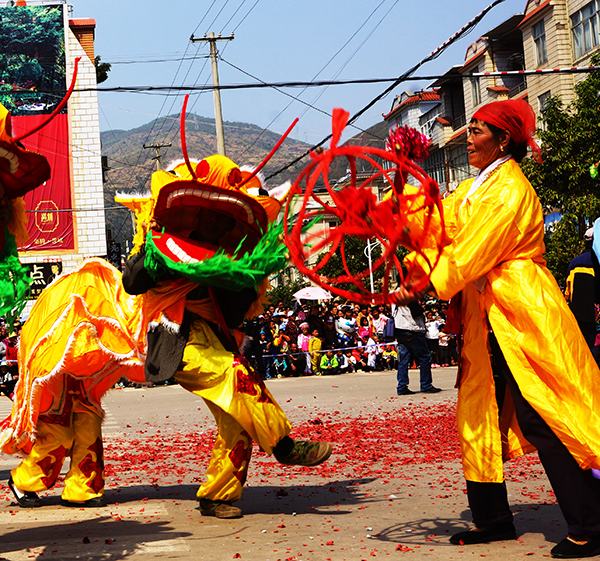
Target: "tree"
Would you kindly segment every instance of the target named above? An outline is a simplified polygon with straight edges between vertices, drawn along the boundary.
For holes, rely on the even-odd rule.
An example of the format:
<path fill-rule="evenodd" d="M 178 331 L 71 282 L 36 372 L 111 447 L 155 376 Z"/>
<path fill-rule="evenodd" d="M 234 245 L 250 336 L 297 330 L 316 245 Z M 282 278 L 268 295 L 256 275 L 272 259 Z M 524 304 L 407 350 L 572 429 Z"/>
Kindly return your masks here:
<path fill-rule="evenodd" d="M 289 267 L 280 272 L 277 277 L 277 286 L 266 293 L 266 298 L 271 305 L 276 305 L 280 302 L 283 302 L 285 306 L 292 307 L 294 303 L 294 299 L 293 295 L 299 290 L 311 284 L 304 279 L 292 281 L 290 268 Z"/>
<path fill-rule="evenodd" d="M 544 127 L 537 132 L 541 145 L 543 164 L 538 164 L 529 159 L 523 160 L 522 169 L 536 190 L 544 209 L 550 212 L 560 212 L 563 216 L 560 224 L 546 236 L 548 264 L 556 279 L 563 279 L 566 271 L 562 268 L 584 247 L 582 241 L 586 230 L 600 213 L 600 199 L 598 195 L 598 182 L 590 176 L 590 165 L 598 161 L 600 153 L 600 72 L 594 71 L 575 86 L 576 98 L 566 107 L 559 96 L 549 98 L 542 119 Z M 591 65 L 600 64 L 600 55 L 592 58 Z"/>
<path fill-rule="evenodd" d="M 96 68 L 97 84 L 102 83 L 108 79 L 108 73 L 110 72 L 112 64 L 108 63 L 101 63 L 101 55 L 95 56 L 94 63 Z"/>
<path fill-rule="evenodd" d="M 368 269 L 368 259 L 366 253 L 367 242 L 353 236 L 346 236 L 344 241 L 345 249 L 345 258 L 350 274 L 355 275 Z M 339 277 L 347 274 L 344 268 L 340 249 L 339 247 L 319 272 L 322 275 L 329 277 Z M 381 289 L 381 280 L 383 276 L 383 270 L 380 268 L 373 273 L 374 278 L 375 292 Z M 381 256 L 381 249 L 378 244 L 376 248 L 372 243 L 371 246 L 371 256 L 373 262 Z M 358 292 L 358 289 L 351 283 L 340 284 L 340 288 L 354 292 Z M 362 281 L 363 286 L 370 291 L 370 277 L 367 275 Z M 322 260 L 324 253 L 318 256 L 318 261 Z"/>

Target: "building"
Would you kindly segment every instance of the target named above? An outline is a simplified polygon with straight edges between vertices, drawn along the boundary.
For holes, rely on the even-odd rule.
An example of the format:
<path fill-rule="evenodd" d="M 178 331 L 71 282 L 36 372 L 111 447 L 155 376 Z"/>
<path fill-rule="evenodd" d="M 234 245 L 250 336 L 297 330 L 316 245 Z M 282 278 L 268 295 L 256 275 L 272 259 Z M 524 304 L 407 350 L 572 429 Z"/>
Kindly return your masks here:
<path fill-rule="evenodd" d="M 29 219 L 28 224 L 29 242 L 19 249 L 21 262 L 31 268 L 33 298 L 59 273 L 70 271 L 84 259 L 93 256 L 105 256 L 107 252 L 101 158 L 100 134 L 94 53 L 95 20 L 91 19 L 71 19 L 68 4 L 59 1 L 31 2 L 0 8 L 2 20 L 9 23 L 7 35 L 0 38 L 3 48 L 0 70 L 0 101 L 12 112 L 13 134 L 29 130 L 53 111 L 72 77 L 76 58 L 80 57 L 75 90 L 68 103 L 66 112 L 59 113 L 48 126 L 22 141 L 26 148 L 39 152 L 49 159 L 53 176 L 46 184 L 27 194 L 25 198 Z M 39 93 L 43 91 L 62 91 L 56 95 Z M 22 40 L 35 35 L 37 43 Z M 15 60 L 24 61 L 21 67 L 15 64 Z"/>
<path fill-rule="evenodd" d="M 507 71 L 535 70 L 589 66 L 592 55 L 600 50 L 600 0 L 527 0 L 522 14 L 516 14 L 482 36 L 468 47 L 462 65 L 453 67 L 421 92 L 405 92 L 394 99 L 391 111 L 383 116 L 391 128 L 397 124 L 413 126 L 431 138 L 430 156 L 420 166 L 439 183 L 441 193 L 453 190 L 463 180 L 476 174 L 476 170 L 469 167 L 466 149 L 467 123 L 480 106 L 493 101 L 505 99 L 523 99 L 532 105 L 540 124 L 547 99 L 551 96 L 560 96 L 566 105 L 574 99 L 574 85 L 587 74 L 549 73 L 536 75 L 508 74 L 497 76 L 485 74 Z"/>

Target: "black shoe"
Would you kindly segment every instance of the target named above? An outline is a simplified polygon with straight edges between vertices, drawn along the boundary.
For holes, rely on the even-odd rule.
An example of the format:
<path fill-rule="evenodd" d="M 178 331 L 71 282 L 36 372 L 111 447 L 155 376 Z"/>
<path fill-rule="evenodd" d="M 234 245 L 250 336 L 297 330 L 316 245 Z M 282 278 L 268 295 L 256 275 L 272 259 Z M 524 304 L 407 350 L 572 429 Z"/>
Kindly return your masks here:
<path fill-rule="evenodd" d="M 317 441 L 310 441 L 294 440 L 292 449 L 288 454 L 282 455 L 274 451 L 274 455 L 278 462 L 285 465 L 309 466 L 310 467 L 318 465 L 326 461 L 332 455 L 332 447 L 330 443 Z"/>
<path fill-rule="evenodd" d="M 585 558 L 600 555 L 600 535 L 596 534 L 586 544 L 580 545 L 573 542 L 567 538 L 564 539 L 555 546 L 551 551 L 552 557 L 565 559 L 578 558 Z"/>
<path fill-rule="evenodd" d="M 403 390 L 399 390 L 397 393 L 397 395 L 413 395 L 417 392 L 412 391 L 408 388 L 404 388 Z"/>
<path fill-rule="evenodd" d="M 438 393 L 442 391 L 441 389 L 433 386 L 426 390 L 422 390 L 422 393 Z"/>
<path fill-rule="evenodd" d="M 98 508 L 107 506 L 107 502 L 103 495 L 99 497 L 92 498 L 82 502 L 69 501 L 61 498 L 60 503 L 63 506 L 75 508 Z"/>
<path fill-rule="evenodd" d="M 491 542 L 495 541 L 512 540 L 516 539 L 516 531 L 512 522 L 509 523 L 495 524 L 481 530 L 474 530 L 460 532 L 451 536 L 450 543 L 457 545 L 468 545 Z"/>
<path fill-rule="evenodd" d="M 243 515 L 242 511 L 239 507 L 233 506 L 230 502 L 224 501 L 215 501 L 202 498 L 199 500 L 200 504 L 200 511 L 202 516 L 213 516 L 220 519 L 234 519 L 241 518 Z"/>
<path fill-rule="evenodd" d="M 25 508 L 37 508 L 42 506 L 42 502 L 36 492 L 20 491 L 21 495 L 20 497 L 15 486 L 11 475 L 8 481 L 8 485 L 12 492 L 16 500 L 20 507 Z"/>

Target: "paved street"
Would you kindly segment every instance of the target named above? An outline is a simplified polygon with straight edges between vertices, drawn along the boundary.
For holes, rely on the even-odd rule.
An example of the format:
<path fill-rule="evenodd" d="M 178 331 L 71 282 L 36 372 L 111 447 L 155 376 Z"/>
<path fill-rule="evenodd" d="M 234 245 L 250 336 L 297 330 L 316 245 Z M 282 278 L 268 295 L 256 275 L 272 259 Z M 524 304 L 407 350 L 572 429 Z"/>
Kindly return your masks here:
<path fill-rule="evenodd" d="M 444 390 L 439 394 L 396 397 L 394 372 L 368 373 L 341 376 L 272 380 L 267 383 L 295 426 L 292 436 L 327 438 L 335 443 L 334 455 L 324 464 L 315 468 L 285 468 L 255 448 L 246 490 L 239 504 L 246 515 L 242 519 L 229 521 L 200 517 L 195 495 L 208 461 L 215 428 L 204 402 L 177 386 L 143 389 L 114 390 L 105 398 L 106 420 L 104 424 L 108 507 L 100 509 L 70 509 L 59 506 L 60 486 L 44 494 L 44 507 L 26 511 L 15 505 L 6 484 L 10 469 L 19 463 L 17 458 L 0 458 L 0 558 L 12 561 L 33 559 L 88 560 L 146 559 L 355 560 L 383 557 L 442 560 L 484 557 L 495 560 L 549 557 L 549 549 L 566 534 L 566 528 L 537 458 L 531 456 L 506 464 L 510 498 L 520 535 L 517 541 L 467 547 L 450 545 L 447 536 L 468 526 L 469 520 L 454 422 L 455 368 L 435 369 L 433 382 Z M 418 390 L 418 370 L 411 372 L 411 389 Z M 0 400 L 0 415 L 9 413 L 9 400 Z"/>

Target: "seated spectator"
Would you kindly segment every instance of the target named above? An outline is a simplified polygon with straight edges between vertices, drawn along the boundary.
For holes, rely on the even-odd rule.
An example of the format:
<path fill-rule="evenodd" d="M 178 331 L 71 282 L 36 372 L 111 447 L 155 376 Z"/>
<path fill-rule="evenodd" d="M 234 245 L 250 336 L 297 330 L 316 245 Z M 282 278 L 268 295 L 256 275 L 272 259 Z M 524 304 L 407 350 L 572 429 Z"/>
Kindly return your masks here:
<path fill-rule="evenodd" d="M 390 344 L 386 344 L 384 349 L 382 353 L 382 360 L 385 370 L 397 370 L 397 353 L 394 346 Z"/>
<path fill-rule="evenodd" d="M 346 358 L 348 365 L 348 373 L 352 373 L 356 371 L 357 369 L 357 361 L 354 355 L 353 354 L 352 350 L 348 349 L 346 350 L 342 350 L 344 355 Z"/>
<path fill-rule="evenodd" d="M 376 335 L 371 336 L 375 346 L 375 369 L 379 371 L 384 370 L 382 358 L 383 348 L 382 340 Z"/>
<path fill-rule="evenodd" d="M 355 360 L 355 372 L 362 372 L 369 371 L 369 367 L 367 362 L 367 358 L 364 353 L 364 351 L 361 346 L 360 348 L 356 348 L 352 349 L 352 355 Z"/>
<path fill-rule="evenodd" d="M 320 362 L 320 373 L 323 375 L 334 375 L 339 374 L 339 364 L 337 358 L 334 353 L 333 349 L 328 349 L 325 354 L 322 355 Z"/>
<path fill-rule="evenodd" d="M 296 377 L 305 375 L 306 371 L 306 356 L 298 347 L 297 342 L 291 342 L 289 346 L 288 352 L 285 357 L 285 363 L 284 376 L 289 377 Z"/>
<path fill-rule="evenodd" d="M 338 362 L 339 374 L 345 374 L 351 372 L 351 367 L 347 357 L 342 349 L 337 349 L 335 353 Z"/>

